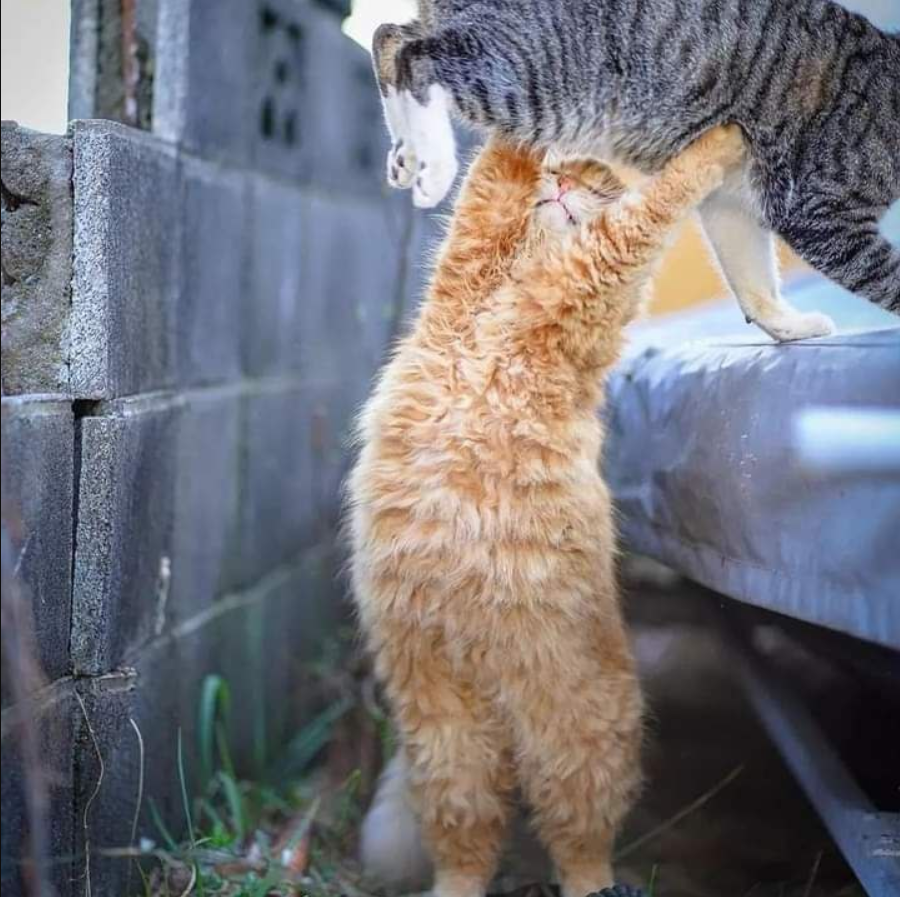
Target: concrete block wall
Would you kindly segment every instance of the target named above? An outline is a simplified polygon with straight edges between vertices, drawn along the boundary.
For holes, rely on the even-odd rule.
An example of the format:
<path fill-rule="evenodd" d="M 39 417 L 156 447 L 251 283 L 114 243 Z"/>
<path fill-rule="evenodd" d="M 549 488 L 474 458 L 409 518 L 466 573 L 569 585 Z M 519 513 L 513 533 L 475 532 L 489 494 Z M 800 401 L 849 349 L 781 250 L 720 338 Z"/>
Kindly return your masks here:
<path fill-rule="evenodd" d="M 30 695 L 9 689 L 3 677 L 3 894 L 23 893 L 21 858 L 28 832 L 19 720 L 32 719 L 51 778 L 48 852 L 75 860 L 48 866 L 56 895 L 83 895 L 88 870 L 94 894 L 127 894 L 129 864 L 103 856 L 102 849 L 128 845 L 136 812 L 139 834 L 159 837 L 135 795 L 142 762 L 145 788 L 175 831 L 182 823 L 175 755 L 179 728 L 191 753 L 200 686 L 210 672 L 225 676 L 233 689 L 233 751 L 247 762 L 259 762 L 259 743 L 275 752 L 310 708 L 303 674 L 343 610 L 336 531 L 349 425 L 392 338 L 414 306 L 425 272 L 421 257 L 437 226 L 383 186 L 384 131 L 368 55 L 343 37 L 333 8 L 307 0 L 137 0 L 137 37 L 152 83 L 139 85 L 140 129 L 105 119 L 75 121 L 66 137 L 49 138 L 3 123 L 3 400 L 4 534 L 13 548 L 3 570 L 17 586 L 36 636 L 46 681 Z M 79 0 L 73 6 L 72 104 L 80 114 L 119 115 L 127 98 L 108 67 L 121 5 L 103 0 Z M 93 802 L 102 761 L 104 780 Z"/>

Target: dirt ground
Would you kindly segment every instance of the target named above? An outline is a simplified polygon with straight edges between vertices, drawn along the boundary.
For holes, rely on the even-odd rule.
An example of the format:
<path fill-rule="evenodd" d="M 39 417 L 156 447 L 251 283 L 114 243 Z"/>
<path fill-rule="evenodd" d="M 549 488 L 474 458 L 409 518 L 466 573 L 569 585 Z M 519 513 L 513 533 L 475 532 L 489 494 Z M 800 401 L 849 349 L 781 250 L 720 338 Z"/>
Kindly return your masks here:
<path fill-rule="evenodd" d="M 731 671 L 728 655 L 711 628 L 704 597 L 689 587 L 659 588 L 645 582 L 630 586 L 627 603 L 638 658 L 651 712 L 645 758 L 647 789 L 619 842 L 620 852 L 662 825 L 662 831 L 622 858 L 617 867 L 622 880 L 644 884 L 654 879 L 653 897 L 861 897 L 864 893 L 754 715 Z M 672 819 L 699 799 L 706 802 L 674 825 Z"/>

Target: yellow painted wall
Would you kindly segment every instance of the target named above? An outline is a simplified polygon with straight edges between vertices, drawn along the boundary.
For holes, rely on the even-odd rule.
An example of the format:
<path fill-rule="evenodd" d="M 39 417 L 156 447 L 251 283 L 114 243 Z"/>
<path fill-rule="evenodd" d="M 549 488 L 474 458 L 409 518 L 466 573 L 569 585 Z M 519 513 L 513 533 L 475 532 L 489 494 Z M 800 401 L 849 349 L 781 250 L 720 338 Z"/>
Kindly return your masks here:
<path fill-rule="evenodd" d="M 682 230 L 676 242 L 670 249 L 664 259 L 654 285 L 655 295 L 650 311 L 650 315 L 666 313 L 726 296 L 728 292 L 697 224 L 691 221 Z M 787 275 L 802 268 L 803 264 L 783 245 L 780 252 L 782 274 Z"/>

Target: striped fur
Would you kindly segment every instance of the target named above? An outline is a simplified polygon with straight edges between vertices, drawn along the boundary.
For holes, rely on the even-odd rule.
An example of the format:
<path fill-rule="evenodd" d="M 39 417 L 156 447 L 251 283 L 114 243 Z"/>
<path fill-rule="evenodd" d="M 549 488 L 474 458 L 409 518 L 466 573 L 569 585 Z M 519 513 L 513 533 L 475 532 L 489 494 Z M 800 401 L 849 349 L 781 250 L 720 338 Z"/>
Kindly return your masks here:
<path fill-rule="evenodd" d="M 468 124 L 534 145 L 602 155 L 653 172 L 712 125 L 733 121 L 742 127 L 751 146 L 745 206 L 758 224 L 781 235 L 804 259 L 840 284 L 900 314 L 900 253 L 878 232 L 878 220 L 900 193 L 900 35 L 882 33 L 866 19 L 826 0 L 420 0 L 420 21 L 407 26 L 383 26 L 376 36 L 374 54 L 382 91 L 393 88 L 427 104 L 431 85 L 439 84 L 450 94 L 455 113 Z M 727 277 L 730 265 L 719 255 Z"/>

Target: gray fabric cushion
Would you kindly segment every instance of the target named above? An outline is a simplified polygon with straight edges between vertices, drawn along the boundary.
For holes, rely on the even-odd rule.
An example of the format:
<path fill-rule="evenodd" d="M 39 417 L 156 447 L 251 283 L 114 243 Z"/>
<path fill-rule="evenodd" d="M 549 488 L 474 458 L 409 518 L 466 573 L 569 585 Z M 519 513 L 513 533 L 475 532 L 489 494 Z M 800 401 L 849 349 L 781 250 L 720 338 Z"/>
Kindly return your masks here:
<path fill-rule="evenodd" d="M 806 280 L 787 294 L 800 307 L 825 311 L 835 316 L 840 332 L 832 338 L 779 346 L 743 322 L 736 304 L 730 301 L 635 327 L 629 353 L 610 378 L 606 414 L 608 433 L 603 467 L 617 499 L 622 535 L 627 546 L 662 561 L 695 580 L 732 597 L 896 648 L 900 647 L 900 441 L 878 438 L 880 470 L 813 471 L 798 451 L 795 429 L 798 418 L 809 407 L 890 408 L 893 427 L 900 418 L 900 320 L 816 278 Z M 854 445 L 865 436 L 837 424 L 831 437 Z"/>

